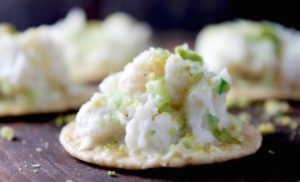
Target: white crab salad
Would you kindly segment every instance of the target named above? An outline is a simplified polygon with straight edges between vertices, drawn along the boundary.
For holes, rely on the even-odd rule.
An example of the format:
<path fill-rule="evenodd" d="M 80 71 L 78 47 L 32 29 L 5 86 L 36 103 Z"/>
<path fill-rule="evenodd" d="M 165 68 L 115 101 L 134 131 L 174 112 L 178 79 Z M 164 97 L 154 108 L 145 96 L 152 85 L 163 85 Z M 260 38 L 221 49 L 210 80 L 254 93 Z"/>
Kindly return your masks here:
<path fill-rule="evenodd" d="M 29 30 L 21 34 L 8 34 L 0 36 L 0 102 L 13 102 L 28 105 L 28 107 L 34 106 L 44 106 L 48 103 L 58 101 L 64 98 L 73 91 L 73 88 L 66 77 L 64 67 L 62 66 L 61 51 L 41 32 Z"/>
<path fill-rule="evenodd" d="M 203 67 L 202 58 L 197 54 L 189 49 L 187 45 L 183 45 L 175 48 L 175 53 L 172 53 L 167 50 L 160 48 L 151 48 L 138 55 L 133 61 L 125 66 L 124 71 L 108 76 L 99 86 L 99 92 L 95 93 L 91 99 L 80 108 L 76 118 L 76 125 L 75 136 L 80 137 L 83 142 L 81 143 L 80 150 L 87 150 L 102 145 L 118 144 L 120 150 L 124 150 L 130 155 L 149 156 L 165 154 L 172 150 L 187 151 L 201 150 L 210 145 L 241 142 L 242 138 L 240 134 L 241 130 L 241 123 L 230 121 L 225 102 L 226 95 L 231 85 L 231 78 L 226 69 L 223 69 L 217 74 L 208 71 Z"/>
<path fill-rule="evenodd" d="M 151 29 L 149 25 L 145 23 L 139 22 L 127 14 L 118 12 L 111 15 L 104 19 L 102 22 L 94 20 L 88 21 L 82 9 L 72 9 L 65 18 L 54 25 L 50 27 L 50 35 L 61 47 L 65 53 L 65 58 L 68 68 L 70 68 L 71 74 L 75 77 L 81 72 L 76 68 L 81 67 L 81 69 L 92 70 L 96 67 L 101 73 L 99 73 L 98 77 L 102 77 L 107 75 L 112 72 L 120 71 L 126 64 L 133 59 L 133 57 L 146 48 L 149 44 L 151 33 Z M 94 78 L 98 80 L 102 78 Z M 74 71 L 72 68 L 74 66 Z M 82 80 L 85 76 L 84 74 Z"/>
<path fill-rule="evenodd" d="M 300 55 L 298 49 L 299 49 L 300 35 L 297 31 L 281 26 L 281 25 L 265 21 L 259 22 L 244 20 L 238 20 L 236 21 L 223 23 L 214 25 L 210 25 L 203 29 L 198 35 L 196 41 L 196 51 L 203 56 L 206 68 L 210 71 L 219 71 L 226 66 L 232 77 L 234 86 L 238 85 L 251 86 L 263 85 L 269 87 L 276 87 L 281 84 L 281 86 L 296 86 L 300 87 L 300 83 L 298 78 L 300 73 L 300 66 L 295 66 L 299 61 Z M 280 82 L 289 83 L 282 85 Z"/>

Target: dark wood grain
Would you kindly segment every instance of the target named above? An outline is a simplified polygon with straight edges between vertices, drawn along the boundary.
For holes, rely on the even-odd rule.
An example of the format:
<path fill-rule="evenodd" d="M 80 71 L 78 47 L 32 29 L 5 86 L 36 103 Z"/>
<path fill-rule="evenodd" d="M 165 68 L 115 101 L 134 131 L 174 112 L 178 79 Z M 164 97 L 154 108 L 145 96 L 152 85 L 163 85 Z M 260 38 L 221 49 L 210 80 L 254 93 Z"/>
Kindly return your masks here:
<path fill-rule="evenodd" d="M 9 142 L 0 139 L 0 181 L 65 181 L 68 179 L 75 181 L 114 181 L 118 180 L 125 181 L 148 181 L 153 180 L 157 181 L 166 180 L 225 180 L 266 179 L 272 179 L 276 180 L 283 179 L 300 179 L 300 174 L 299 169 L 295 166 L 299 165 L 300 159 L 300 139 L 299 128 L 295 135 L 291 136 L 291 132 L 287 129 L 283 128 L 279 129 L 277 134 L 264 137 L 262 148 L 255 154 L 245 158 L 219 164 L 188 167 L 180 169 L 157 169 L 141 171 L 132 171 L 113 169 L 117 172 L 117 177 L 110 177 L 106 174 L 109 169 L 88 164 L 80 161 L 72 157 L 66 153 L 59 143 L 58 138 L 60 129 L 54 125 L 53 118 L 57 115 L 53 114 L 49 115 L 35 115 L 17 118 L 2 118 L 0 127 L 5 125 L 13 128 L 16 136 L 16 140 Z M 256 125 L 259 120 L 259 115 L 252 109 L 247 109 L 254 116 L 253 121 Z M 300 106 L 293 106 L 292 116 L 300 116 Z M 38 163 L 42 166 L 33 169 L 32 165 Z M 37 152 L 35 148 L 41 148 L 42 152 Z M 275 151 L 275 154 L 270 154 L 269 150 Z M 45 143 L 48 143 L 48 148 L 45 148 Z M 234 113 L 242 111 L 240 110 L 235 110 Z M 37 168 L 37 172 L 32 171 Z"/>

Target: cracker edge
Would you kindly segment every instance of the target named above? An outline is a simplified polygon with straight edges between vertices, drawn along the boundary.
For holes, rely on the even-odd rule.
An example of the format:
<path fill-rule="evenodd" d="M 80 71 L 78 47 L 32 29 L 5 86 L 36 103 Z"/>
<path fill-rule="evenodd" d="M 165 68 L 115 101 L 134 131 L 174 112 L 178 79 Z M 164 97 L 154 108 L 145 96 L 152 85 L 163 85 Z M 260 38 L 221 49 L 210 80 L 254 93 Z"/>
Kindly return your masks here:
<path fill-rule="evenodd" d="M 97 88 L 92 86 L 88 86 L 86 87 L 85 87 L 79 92 L 75 94 L 70 96 L 60 102 L 54 102 L 46 103 L 45 107 L 38 106 L 34 107 L 30 107 L 29 108 L 27 104 L 22 104 L 11 102 L 0 103 L 0 117 L 15 116 L 25 115 L 30 114 L 35 114 L 59 112 L 75 109 L 77 109 L 92 96 L 96 89 Z"/>
<path fill-rule="evenodd" d="M 229 100 L 233 100 L 233 101 L 245 99 L 245 98 L 250 101 L 259 101 L 267 99 L 287 99 L 300 100 L 300 89 L 291 89 L 293 90 L 288 89 L 272 88 L 273 89 L 259 88 L 261 87 L 255 88 L 247 88 L 243 89 L 241 88 L 237 88 L 233 87 L 229 92 L 227 98 Z"/>
<path fill-rule="evenodd" d="M 114 156 L 114 155 L 103 157 L 100 151 L 91 150 L 87 151 L 82 151 L 78 150 L 81 140 L 74 140 L 75 122 L 71 122 L 63 128 L 58 139 L 66 151 L 73 156 L 83 161 L 105 167 L 119 168 L 133 170 L 137 170 L 154 168 L 167 167 L 177 168 L 186 166 L 191 165 L 200 165 L 225 162 L 229 160 L 241 158 L 254 153 L 260 148 L 262 141 L 262 137 L 254 127 L 248 124 L 244 125 L 243 130 L 243 136 L 245 137 L 245 141 L 243 145 L 235 144 L 230 144 L 226 147 L 226 151 L 224 151 L 213 153 L 205 153 L 208 155 L 203 155 L 203 150 L 201 154 L 201 152 L 195 152 L 189 156 L 181 157 L 176 157 L 169 161 L 162 161 L 160 160 L 155 162 L 148 160 L 140 160 L 136 158 L 125 155 L 123 157 L 118 155 Z"/>

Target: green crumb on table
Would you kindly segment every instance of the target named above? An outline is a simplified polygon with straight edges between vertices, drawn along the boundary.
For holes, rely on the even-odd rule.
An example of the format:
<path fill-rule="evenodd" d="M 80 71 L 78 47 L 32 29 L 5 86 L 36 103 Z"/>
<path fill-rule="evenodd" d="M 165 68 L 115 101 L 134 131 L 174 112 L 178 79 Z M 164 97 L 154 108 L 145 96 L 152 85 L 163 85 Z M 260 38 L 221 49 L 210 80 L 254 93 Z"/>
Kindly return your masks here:
<path fill-rule="evenodd" d="M 275 119 L 275 121 L 276 121 L 278 125 L 285 127 L 290 126 L 290 125 L 292 121 L 291 117 L 287 116 L 281 116 Z"/>
<path fill-rule="evenodd" d="M 275 154 L 275 151 L 271 150 L 268 150 L 268 153 L 271 154 Z"/>
<path fill-rule="evenodd" d="M 109 171 L 108 170 L 107 175 L 111 177 L 115 177 L 116 176 L 116 172 L 114 171 Z"/>
<path fill-rule="evenodd" d="M 62 115 L 58 116 L 55 120 L 55 124 L 57 127 L 61 127 L 75 120 L 76 116 L 76 114 L 70 114 L 68 115 L 64 115 L 66 116 Z"/>
<path fill-rule="evenodd" d="M 14 131 L 11 127 L 5 126 L 1 128 L 1 137 L 6 140 L 8 141 L 12 141 L 14 138 Z"/>
<path fill-rule="evenodd" d="M 268 116 L 274 116 L 288 113 L 291 109 L 289 104 L 287 102 L 274 100 L 267 100 L 264 104 L 264 114 Z"/>
<path fill-rule="evenodd" d="M 259 132 L 263 135 L 271 134 L 275 133 L 276 130 L 274 125 L 270 122 L 266 122 L 268 123 L 263 123 L 259 124 L 257 128 Z"/>

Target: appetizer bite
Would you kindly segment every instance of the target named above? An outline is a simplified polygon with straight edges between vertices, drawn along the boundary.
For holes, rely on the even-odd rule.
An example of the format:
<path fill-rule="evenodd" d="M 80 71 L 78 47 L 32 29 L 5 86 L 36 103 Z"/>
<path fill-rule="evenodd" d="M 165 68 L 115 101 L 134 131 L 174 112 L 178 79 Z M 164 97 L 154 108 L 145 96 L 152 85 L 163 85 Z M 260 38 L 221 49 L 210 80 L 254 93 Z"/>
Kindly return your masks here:
<path fill-rule="evenodd" d="M 287 99 L 300 99 L 300 66 L 297 66 L 300 59 L 300 34 L 296 31 L 271 22 L 258 22 L 243 20 L 237 20 L 239 21 L 227 22 L 215 25 L 211 25 L 203 29 L 199 34 L 196 41 L 196 51 L 204 57 L 204 64 L 207 69 L 211 71 L 219 71 L 226 67 L 232 76 L 233 84 L 233 88 L 228 95 L 229 102 L 242 100 L 246 99 L 251 100 L 261 100 L 270 98 Z"/>
<path fill-rule="evenodd" d="M 77 108 L 91 96 L 93 91 L 88 87 L 83 87 L 70 82 L 62 65 L 61 52 L 42 31 L 35 31 L 29 30 L 21 34 L 1 34 L 0 39 L 0 117 L 6 116 L 30 114 L 37 113 L 63 111 Z"/>
<path fill-rule="evenodd" d="M 123 13 L 114 13 L 101 22 L 96 20 L 92 21 L 87 21 L 85 14 L 81 9 L 73 9 L 67 16 L 66 18 L 51 26 L 49 26 L 50 30 L 50 34 L 54 40 L 60 45 L 65 54 L 65 59 L 68 70 L 73 80 L 81 82 L 98 82 L 104 77 L 113 72 L 119 71 L 140 52 L 149 46 L 151 31 L 150 27 L 147 24 L 138 22 L 127 14 Z"/>
<path fill-rule="evenodd" d="M 130 63 L 125 66 L 124 71 L 108 76 L 99 86 L 99 91 L 95 93 L 91 99 L 81 107 L 74 122 L 70 123 L 63 128 L 60 135 L 60 141 L 67 152 L 81 160 L 103 166 L 138 170 L 143 169 L 161 167 L 180 167 L 188 165 L 195 165 L 219 162 L 242 157 L 256 152 L 260 147 L 262 138 L 256 129 L 247 123 L 235 120 L 227 112 L 225 99 L 231 85 L 231 79 L 225 68 L 217 74 L 208 71 L 203 67 L 202 58 L 197 54 L 184 45 L 176 47 L 175 53 L 171 53 L 167 50 L 160 48 L 151 48 L 141 53 Z"/>

